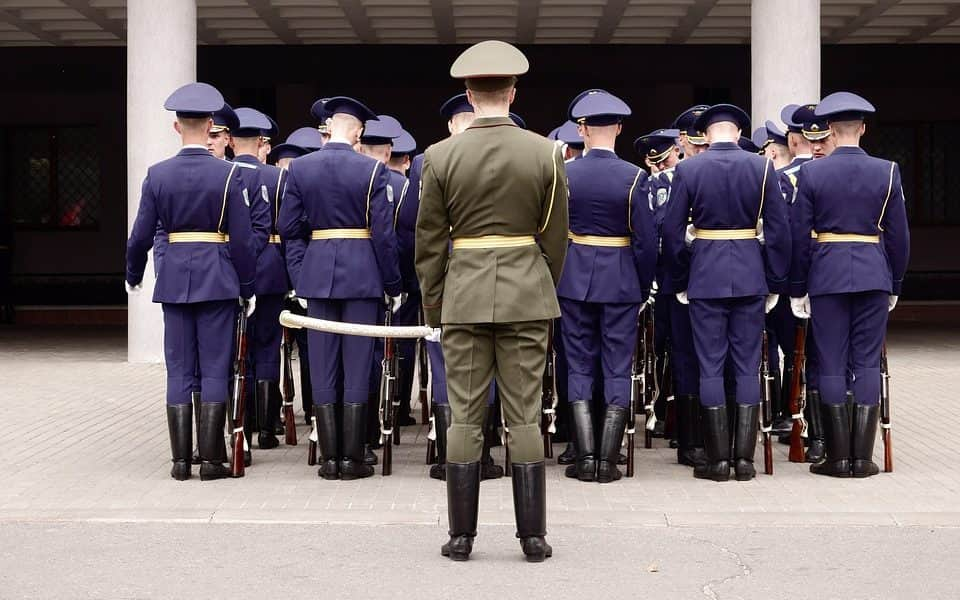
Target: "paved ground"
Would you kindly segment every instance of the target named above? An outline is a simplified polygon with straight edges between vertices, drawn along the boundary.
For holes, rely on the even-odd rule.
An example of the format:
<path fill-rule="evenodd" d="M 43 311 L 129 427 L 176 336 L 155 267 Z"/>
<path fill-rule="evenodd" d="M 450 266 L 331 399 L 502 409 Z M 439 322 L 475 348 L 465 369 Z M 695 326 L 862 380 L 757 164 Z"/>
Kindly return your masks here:
<path fill-rule="evenodd" d="M 495 586 L 523 568 L 510 527 L 513 520 L 509 479 L 483 483 L 481 494 L 481 530 L 475 567 L 461 568 L 434 558 L 445 528 L 445 489 L 425 475 L 423 428 L 406 427 L 391 477 L 351 482 L 325 482 L 306 463 L 306 444 L 255 453 L 255 463 L 243 480 L 175 482 L 169 478 L 169 452 L 163 406 L 163 366 L 126 364 L 124 330 L 102 328 L 57 333 L 51 330 L 0 329 L 0 418 L 7 426 L 0 452 L 0 597 L 168 597 L 187 593 L 180 576 L 170 577 L 163 568 L 186 568 L 185 582 L 200 576 L 202 563 L 194 558 L 224 552 L 238 556 L 242 580 L 253 583 L 270 574 L 286 574 L 274 591 L 314 591 L 319 580 L 339 596 L 375 585 L 358 565 L 378 555 L 385 573 L 396 573 L 405 592 L 424 591 L 418 573 L 436 575 L 448 586 L 451 575 Z M 957 455 L 960 417 L 954 407 L 960 364 L 960 330 L 912 326 L 890 331 L 896 471 L 866 480 L 836 480 L 811 476 L 805 466 L 787 463 L 784 446 L 777 446 L 776 475 L 745 483 L 718 484 L 694 480 L 660 441 L 654 450 L 638 450 L 638 477 L 613 485 L 586 484 L 564 479 L 558 466 L 548 470 L 550 539 L 557 548 L 557 558 L 507 593 L 539 590 L 541 585 L 586 590 L 602 573 L 614 579 L 600 587 L 615 595 L 624 583 L 638 590 L 667 590 L 666 597 L 756 597 L 765 590 L 779 590 L 789 564 L 802 564 L 789 573 L 832 598 L 957 597 L 936 557 L 956 557 L 960 545 L 960 466 L 942 457 Z M 216 560 L 211 567 L 218 582 L 207 585 L 213 598 L 227 595 L 228 562 Z M 267 539 L 273 562 L 253 561 L 258 538 Z M 356 573 L 359 581 L 326 582 L 335 572 Z M 624 566 L 613 570 L 603 565 L 614 559 Z M 920 552 L 934 560 L 917 561 Z"/>

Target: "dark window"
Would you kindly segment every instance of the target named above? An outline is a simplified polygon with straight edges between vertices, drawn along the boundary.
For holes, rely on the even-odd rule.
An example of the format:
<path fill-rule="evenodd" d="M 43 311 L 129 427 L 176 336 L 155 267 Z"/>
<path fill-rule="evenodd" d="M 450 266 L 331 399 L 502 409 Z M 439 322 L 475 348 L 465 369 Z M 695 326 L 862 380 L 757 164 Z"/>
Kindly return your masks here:
<path fill-rule="evenodd" d="M 6 168 L 7 206 L 14 225 L 21 228 L 68 229 L 94 229 L 99 225 L 101 204 L 100 163 L 95 127 L 31 127 L 27 128 L 13 128 L 6 131 L 5 163 Z"/>
<path fill-rule="evenodd" d="M 950 166 L 960 162 L 960 150 L 949 138 L 960 123 L 954 122 L 929 122 L 925 123 L 869 123 L 867 134 L 863 139 L 863 147 L 872 155 L 897 162 L 900 167 L 908 215 L 911 225 L 960 225 L 960 171 Z"/>

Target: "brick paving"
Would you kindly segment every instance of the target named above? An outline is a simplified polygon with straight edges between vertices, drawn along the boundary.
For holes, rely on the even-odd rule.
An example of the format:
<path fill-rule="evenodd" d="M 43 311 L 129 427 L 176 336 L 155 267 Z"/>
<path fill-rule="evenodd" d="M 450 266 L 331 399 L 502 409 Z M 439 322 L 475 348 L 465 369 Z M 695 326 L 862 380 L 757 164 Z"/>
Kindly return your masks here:
<path fill-rule="evenodd" d="M 299 425 L 300 446 L 254 452 L 254 464 L 243 479 L 200 483 L 197 473 L 188 483 L 171 480 L 164 403 L 164 366 L 126 363 L 125 330 L 105 327 L 93 329 L 0 328 L 0 418 L 7 429 L 0 450 L 0 520 L 295 522 L 367 524 L 439 524 L 445 522 L 445 486 L 428 478 L 424 459 L 425 429 L 419 426 L 404 428 L 401 446 L 394 451 L 394 475 L 350 482 L 324 482 L 306 462 L 306 426 Z M 775 477 L 759 475 L 754 482 L 721 484 L 694 480 L 689 469 L 675 464 L 675 453 L 660 439 L 652 450 L 637 449 L 637 477 L 609 485 L 589 484 L 565 479 L 559 466 L 551 465 L 548 472 L 549 521 L 557 525 L 608 526 L 684 526 L 749 524 L 760 527 L 820 525 L 960 526 L 960 465 L 943 457 L 957 455 L 960 417 L 954 406 L 960 371 L 960 329 L 898 324 L 889 335 L 896 471 L 865 480 L 841 480 L 812 476 L 806 466 L 786 462 L 786 446 L 776 444 Z M 511 524 L 513 519 L 509 479 L 485 482 L 481 489 L 481 522 Z M 495 449 L 495 458 L 502 463 L 502 449 Z"/>

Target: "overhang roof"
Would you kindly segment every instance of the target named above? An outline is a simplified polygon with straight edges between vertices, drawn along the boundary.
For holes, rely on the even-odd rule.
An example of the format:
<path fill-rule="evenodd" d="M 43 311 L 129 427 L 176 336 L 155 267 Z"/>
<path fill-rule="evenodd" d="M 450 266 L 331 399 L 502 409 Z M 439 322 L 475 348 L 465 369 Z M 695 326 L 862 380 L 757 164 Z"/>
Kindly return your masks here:
<path fill-rule="evenodd" d="M 198 43 L 217 45 L 275 44 L 464 44 L 492 38 L 518 43 L 553 44 L 613 43 L 618 44 L 748 44 L 750 36 L 750 0 L 198 0 Z M 960 43 L 960 3 L 955 0 L 821 0 L 822 43 Z M 126 25 L 126 0 L 0 0 L 0 46 L 95 46 L 124 44 Z"/>

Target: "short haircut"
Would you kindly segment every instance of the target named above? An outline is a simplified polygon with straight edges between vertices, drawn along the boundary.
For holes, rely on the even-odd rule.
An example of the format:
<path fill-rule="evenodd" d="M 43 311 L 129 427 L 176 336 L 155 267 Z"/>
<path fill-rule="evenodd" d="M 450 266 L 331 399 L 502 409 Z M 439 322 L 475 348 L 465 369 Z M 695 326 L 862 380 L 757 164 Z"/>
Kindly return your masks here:
<path fill-rule="evenodd" d="M 199 132 L 203 131 L 206 127 L 208 122 L 211 120 L 210 117 L 186 117 L 178 116 L 177 120 L 184 131 Z"/>

